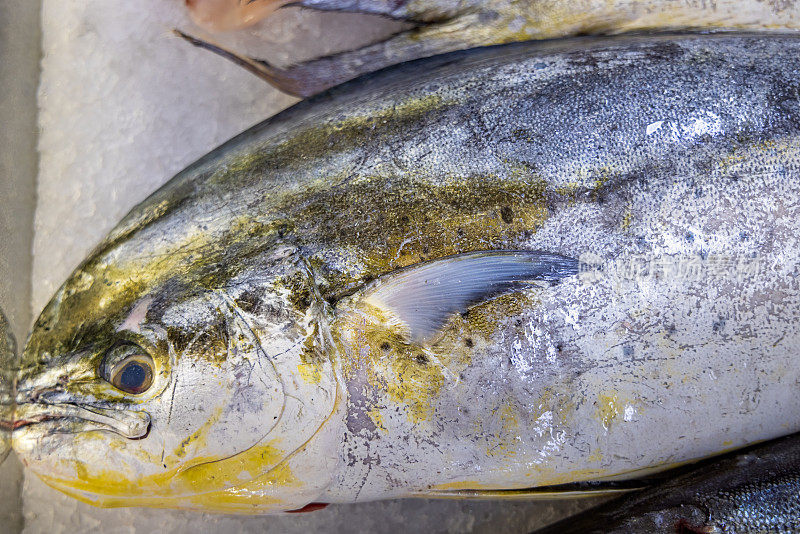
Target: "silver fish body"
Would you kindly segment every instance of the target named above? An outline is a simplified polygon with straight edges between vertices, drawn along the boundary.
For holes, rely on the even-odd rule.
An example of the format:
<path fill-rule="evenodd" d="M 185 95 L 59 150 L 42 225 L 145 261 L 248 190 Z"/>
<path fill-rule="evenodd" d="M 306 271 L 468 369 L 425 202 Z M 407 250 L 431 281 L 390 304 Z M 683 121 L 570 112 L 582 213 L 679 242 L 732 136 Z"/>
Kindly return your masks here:
<path fill-rule="evenodd" d="M 603 533 L 676 533 L 696 534 L 726 533 L 733 534 L 770 533 L 790 533 L 800 531 L 800 436 L 795 435 L 711 461 L 708 461 L 653 488 L 624 497 L 542 529 L 536 534 Z"/>
<path fill-rule="evenodd" d="M 800 343 L 800 40 L 795 36 L 669 36 L 514 45 L 463 52 L 403 65 L 340 87 L 296 106 L 238 136 L 189 167 L 130 213 L 69 279 L 42 313 L 26 346 L 19 378 L 14 448 L 47 483 L 93 504 L 166 506 L 247 513 L 287 511 L 314 502 L 345 502 L 407 496 L 462 496 L 588 480 L 623 479 L 800 429 L 798 347 Z"/>

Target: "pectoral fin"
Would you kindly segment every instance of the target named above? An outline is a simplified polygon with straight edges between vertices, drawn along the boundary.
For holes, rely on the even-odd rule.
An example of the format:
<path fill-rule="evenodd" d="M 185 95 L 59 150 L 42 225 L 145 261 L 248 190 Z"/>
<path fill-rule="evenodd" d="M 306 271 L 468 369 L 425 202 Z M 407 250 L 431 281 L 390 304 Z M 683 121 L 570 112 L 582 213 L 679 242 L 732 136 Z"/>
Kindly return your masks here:
<path fill-rule="evenodd" d="M 301 97 L 311 96 L 330 86 L 327 80 L 316 79 L 301 70 L 283 69 L 276 67 L 265 61 L 253 58 L 234 52 L 214 43 L 197 38 L 174 28 L 175 34 L 195 46 L 212 52 L 242 67 L 281 91 L 288 94 Z"/>
<path fill-rule="evenodd" d="M 417 265 L 383 276 L 365 289 L 361 297 L 364 302 L 381 310 L 401 323 L 411 341 L 422 342 L 431 340 L 453 314 L 465 312 L 469 307 L 502 294 L 520 289 L 533 283 L 553 284 L 564 278 L 578 273 L 578 261 L 569 257 L 545 252 L 513 251 L 489 251 L 460 254 Z"/>

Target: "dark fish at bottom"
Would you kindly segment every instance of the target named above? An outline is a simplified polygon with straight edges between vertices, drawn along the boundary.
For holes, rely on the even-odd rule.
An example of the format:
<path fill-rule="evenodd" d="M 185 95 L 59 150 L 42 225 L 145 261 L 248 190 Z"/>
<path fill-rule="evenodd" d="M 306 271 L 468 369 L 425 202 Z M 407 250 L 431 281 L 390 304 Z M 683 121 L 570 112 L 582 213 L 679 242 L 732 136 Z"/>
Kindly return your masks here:
<path fill-rule="evenodd" d="M 688 472 L 683 469 L 677 470 L 683 473 L 659 486 L 620 498 L 559 522 L 537 532 L 537 534 L 602 533 L 677 533 L 682 534 L 741 533 L 787 533 L 800 531 L 800 433 L 740 452 L 716 460 L 705 462 Z"/>

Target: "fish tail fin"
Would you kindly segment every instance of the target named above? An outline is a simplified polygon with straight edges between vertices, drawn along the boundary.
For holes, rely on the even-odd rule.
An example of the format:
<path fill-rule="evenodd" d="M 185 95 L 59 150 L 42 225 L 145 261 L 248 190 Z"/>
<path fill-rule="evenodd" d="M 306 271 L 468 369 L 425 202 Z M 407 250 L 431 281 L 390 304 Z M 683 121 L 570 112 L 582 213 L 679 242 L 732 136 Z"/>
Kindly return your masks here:
<path fill-rule="evenodd" d="M 237 53 L 218 44 L 195 37 L 177 29 L 173 30 L 175 34 L 193 45 L 210 51 L 244 68 L 284 93 L 303 98 L 312 96 L 332 87 L 366 74 L 400 63 L 462 49 L 466 46 L 441 24 L 419 24 L 410 29 L 402 30 L 382 41 L 353 50 L 322 57 L 283 68 L 279 68 L 265 61 Z"/>

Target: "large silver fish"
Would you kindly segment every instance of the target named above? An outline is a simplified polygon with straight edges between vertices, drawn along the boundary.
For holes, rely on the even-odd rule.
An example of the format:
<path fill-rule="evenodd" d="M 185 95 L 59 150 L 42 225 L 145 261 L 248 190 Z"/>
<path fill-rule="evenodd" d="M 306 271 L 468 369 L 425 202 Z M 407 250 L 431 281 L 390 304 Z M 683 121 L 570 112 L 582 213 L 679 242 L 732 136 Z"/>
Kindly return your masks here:
<path fill-rule="evenodd" d="M 559 522 L 536 533 L 539 534 L 715 534 L 794 533 L 800 531 L 800 436 L 794 435 L 725 457 L 706 462 L 659 485 L 639 493 L 629 495 Z"/>
<path fill-rule="evenodd" d="M 800 29 L 800 1 L 795 0 L 431 0 L 259 0 L 244 2 L 237 0 L 186 0 L 195 22 L 213 30 L 229 29 L 253 23 L 285 4 L 327 11 L 373 13 L 408 23 L 412 28 L 400 32 L 381 42 L 350 51 L 309 61 L 282 69 L 263 61 L 239 56 L 217 49 L 285 92 L 302 96 L 308 96 L 359 75 L 402 62 L 461 49 L 537 39 L 547 39 L 587 34 L 613 34 L 641 30 L 674 30 L 683 29 L 720 30 L 743 29 L 768 31 Z"/>
<path fill-rule="evenodd" d="M 11 328 L 2 310 L 0 310 L 0 464 L 4 460 L 10 450 L 11 444 L 11 424 L 9 424 L 13 419 L 13 381 L 15 368 L 16 346 L 14 338 L 11 332 Z"/>
<path fill-rule="evenodd" d="M 348 502 L 407 496 L 503 496 L 568 482 L 624 478 L 800 430 L 798 347 L 800 343 L 800 39 L 792 36 L 716 35 L 512 45 L 438 57 L 384 71 L 306 101 L 247 131 L 193 164 L 132 211 L 65 283 L 42 313 L 26 345 L 18 381 L 14 447 L 25 463 L 50 485 L 89 503 L 107 506 L 145 505 L 249 513 L 287 511 L 316 502 Z"/>

